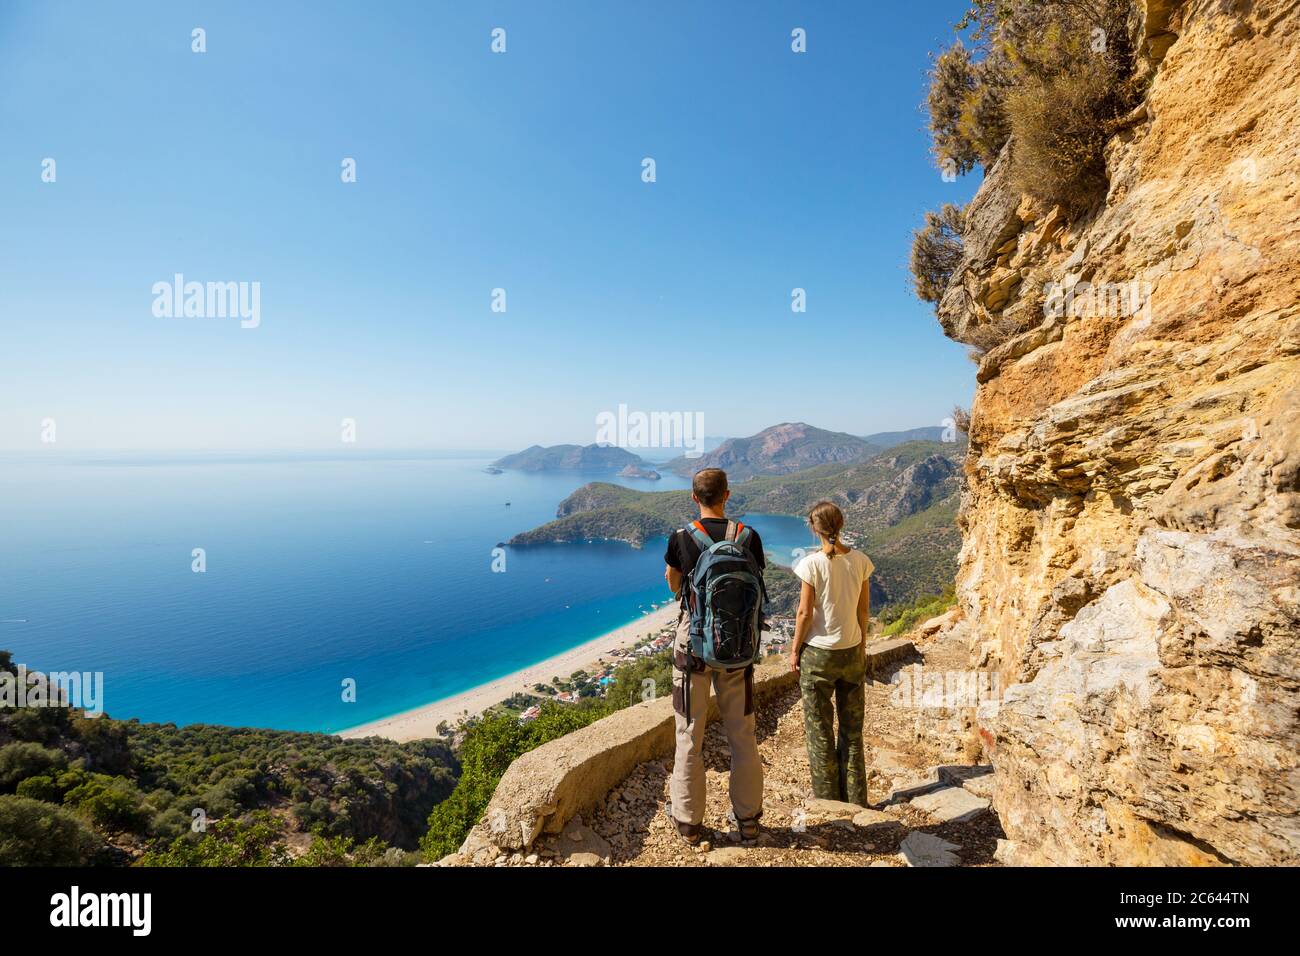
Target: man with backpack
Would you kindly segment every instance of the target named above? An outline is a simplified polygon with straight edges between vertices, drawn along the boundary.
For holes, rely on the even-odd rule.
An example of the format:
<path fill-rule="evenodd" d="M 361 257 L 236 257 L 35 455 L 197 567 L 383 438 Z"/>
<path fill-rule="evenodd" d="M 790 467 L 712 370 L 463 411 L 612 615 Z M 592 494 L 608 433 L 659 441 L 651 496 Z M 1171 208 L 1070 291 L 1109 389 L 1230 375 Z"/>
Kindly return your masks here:
<path fill-rule="evenodd" d="M 702 841 L 705 804 L 705 771 L 702 753 L 710 685 L 717 697 L 721 721 L 729 744 L 731 761 L 729 790 L 733 815 L 743 842 L 757 841 L 762 805 L 763 773 L 756 740 L 753 692 L 753 666 L 759 655 L 765 600 L 762 541 L 755 530 L 725 517 L 725 503 L 729 496 L 726 473 L 710 467 L 694 475 L 691 496 L 699 508 L 700 519 L 668 537 L 665 579 L 682 604 L 673 654 L 673 700 L 676 729 L 674 768 L 670 783 L 671 813 L 681 836 L 692 846 Z"/>

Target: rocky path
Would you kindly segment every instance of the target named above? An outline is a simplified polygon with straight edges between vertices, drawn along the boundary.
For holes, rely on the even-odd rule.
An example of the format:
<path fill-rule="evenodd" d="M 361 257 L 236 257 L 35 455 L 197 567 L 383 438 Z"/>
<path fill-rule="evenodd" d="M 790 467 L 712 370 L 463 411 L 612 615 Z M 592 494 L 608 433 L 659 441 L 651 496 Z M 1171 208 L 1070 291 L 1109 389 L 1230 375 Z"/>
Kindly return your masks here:
<path fill-rule="evenodd" d="M 710 725 L 705 742 L 708 800 L 705 825 L 714 831 L 698 849 L 682 842 L 666 812 L 670 758 L 641 764 L 586 821 L 573 820 L 563 834 L 540 840 L 533 855 L 500 861 L 505 864 L 655 866 L 837 866 L 990 865 L 1002 829 L 988 802 L 992 781 L 990 768 L 971 766 L 971 734 L 963 728 L 960 712 L 908 707 L 889 683 L 877 682 L 868 687 L 866 736 L 869 766 L 869 809 L 811 798 L 799 696 L 794 690 L 760 709 L 758 717 L 759 744 L 765 772 L 764 832 L 757 847 L 741 847 L 735 827 L 728 821 L 726 740 L 718 724 Z M 926 670 L 966 668 L 966 651 L 954 641 L 924 647 Z"/>

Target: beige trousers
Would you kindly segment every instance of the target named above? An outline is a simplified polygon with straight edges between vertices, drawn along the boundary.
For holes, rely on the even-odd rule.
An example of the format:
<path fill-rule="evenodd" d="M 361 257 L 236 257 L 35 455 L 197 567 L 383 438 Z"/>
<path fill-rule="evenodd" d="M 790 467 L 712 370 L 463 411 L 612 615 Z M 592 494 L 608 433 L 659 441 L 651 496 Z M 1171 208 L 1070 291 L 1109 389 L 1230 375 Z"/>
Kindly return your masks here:
<path fill-rule="evenodd" d="M 730 672 L 708 669 L 697 672 L 674 669 L 673 701 L 675 709 L 676 741 L 674 767 L 670 782 L 672 813 L 677 821 L 694 825 L 702 823 L 705 810 L 706 788 L 702 747 L 706 726 L 710 685 L 717 696 L 721 720 L 730 750 L 729 794 L 734 815 L 739 821 L 757 818 L 762 810 L 763 772 L 756 741 L 755 718 L 752 700 L 752 671 L 739 670 Z M 689 714 L 685 713 L 683 698 L 689 698 Z"/>

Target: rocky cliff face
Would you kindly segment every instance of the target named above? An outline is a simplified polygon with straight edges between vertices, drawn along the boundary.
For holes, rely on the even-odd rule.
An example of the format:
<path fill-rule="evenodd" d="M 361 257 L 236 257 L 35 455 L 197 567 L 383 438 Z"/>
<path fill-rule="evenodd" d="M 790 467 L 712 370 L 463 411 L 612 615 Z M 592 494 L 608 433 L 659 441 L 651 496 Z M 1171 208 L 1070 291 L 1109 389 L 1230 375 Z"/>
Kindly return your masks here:
<path fill-rule="evenodd" d="M 1103 206 L 1076 223 L 1010 192 L 999 161 L 968 210 L 964 261 L 939 308 L 946 332 L 962 341 L 984 327 L 1029 328 L 983 355 L 972 412 L 958 589 L 979 664 L 999 670 L 1005 695 L 998 712 L 981 714 L 980 733 L 997 769 L 996 807 L 1010 841 L 1001 855 L 1009 862 L 1072 864 L 1264 864 L 1300 862 L 1300 311 L 1300 5 L 1292 0 L 1150 0 L 1135 4 L 1137 32 L 1152 79 L 1147 100 L 1107 145 L 1109 191 Z"/>

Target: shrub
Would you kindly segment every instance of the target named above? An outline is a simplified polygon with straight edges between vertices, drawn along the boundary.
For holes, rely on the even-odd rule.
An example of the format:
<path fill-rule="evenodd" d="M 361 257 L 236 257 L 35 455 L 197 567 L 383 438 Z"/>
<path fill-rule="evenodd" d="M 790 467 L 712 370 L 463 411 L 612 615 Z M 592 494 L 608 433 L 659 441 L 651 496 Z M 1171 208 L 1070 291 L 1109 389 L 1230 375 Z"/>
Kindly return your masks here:
<path fill-rule="evenodd" d="M 945 204 L 938 212 L 930 211 L 925 214 L 925 225 L 914 233 L 910 263 L 910 269 L 914 279 L 916 295 L 923 301 L 937 303 L 941 298 L 962 258 L 963 248 L 961 236 L 964 226 L 964 210 L 954 204 Z"/>
<path fill-rule="evenodd" d="M 311 867 L 347 867 L 355 865 L 368 865 L 359 859 L 354 860 L 353 855 L 355 850 L 352 839 L 345 837 L 323 837 L 318 835 L 314 837 L 310 846 L 303 856 L 294 861 L 294 866 Z M 382 847 L 376 853 L 368 843 L 358 855 L 371 862 L 382 856 Z"/>
<path fill-rule="evenodd" d="M 100 774 L 92 774 L 77 785 L 67 790 L 64 796 L 64 804 L 78 811 L 96 825 L 112 832 L 143 832 L 149 827 L 150 815 L 143 805 L 142 795 L 130 781 Z"/>
<path fill-rule="evenodd" d="M 590 701 L 578 706 L 567 706 L 548 701 L 541 703 L 539 717 L 523 725 L 512 715 L 487 715 L 467 730 L 461 749 L 461 777 L 450 796 L 432 809 L 428 820 L 429 828 L 419 845 L 427 860 L 436 860 L 457 850 L 482 815 L 501 777 L 512 762 L 524 753 L 591 723 L 616 709 L 607 701 Z"/>
<path fill-rule="evenodd" d="M 951 163 L 958 174 L 991 164 L 1009 138 L 1012 144 L 1009 158 L 1011 183 L 1020 191 L 1077 214 L 1098 198 L 1106 187 L 1103 148 L 1117 121 L 1140 99 L 1141 89 L 1134 75 L 1135 57 L 1127 25 L 1132 0 L 975 0 L 971 10 L 957 25 L 957 30 L 972 29 L 973 52 L 960 39 L 936 57 L 930 71 L 927 101 L 933 152 L 941 165 Z"/>
<path fill-rule="evenodd" d="M 12 791 L 20 782 L 29 777 L 46 774 L 52 770 L 62 769 L 67 763 L 66 756 L 60 751 L 47 748 L 33 742 L 16 742 L 0 747 L 0 791 Z"/>
<path fill-rule="evenodd" d="M 47 775 L 39 775 L 26 778 L 18 784 L 15 793 L 20 796 L 57 804 L 62 802 L 63 791 L 58 786 L 54 777 Z"/>
<path fill-rule="evenodd" d="M 1097 63 L 1074 63 L 1063 74 L 1030 81 L 1007 93 L 1007 107 L 1014 136 L 1010 159 L 1010 175 L 1013 188 L 1053 205 L 1060 205 L 1072 214 L 1084 210 L 1106 191 L 1107 181 L 1103 150 L 1110 133 L 1109 122 L 1117 118 L 1115 90 L 1120 81 L 1111 64 L 1104 60 Z"/>
<path fill-rule="evenodd" d="M 138 860 L 136 865 L 149 867 L 166 866 L 204 867 L 247 866 L 264 867 L 289 865 L 292 861 L 283 843 L 286 824 L 266 811 L 256 811 L 243 820 L 219 820 L 210 825 L 207 832 L 201 835 L 188 834 L 173 840 L 166 849 L 147 852 Z"/>
<path fill-rule="evenodd" d="M 56 743 L 64 732 L 68 724 L 67 709 L 52 707 L 28 707 L 24 708 L 3 709 L 7 733 L 16 740 L 45 743 Z"/>
<path fill-rule="evenodd" d="M 906 633 L 919 624 L 946 611 L 956 603 L 954 588 L 950 585 L 937 595 L 925 595 L 905 604 L 893 605 L 881 613 L 880 619 L 884 626 L 883 635 L 888 636 L 895 636 Z"/>
<path fill-rule="evenodd" d="M 988 352 L 1033 327 L 1034 323 L 1012 316 L 1002 315 L 987 322 L 968 327 L 962 338 L 963 342 L 971 346 L 970 358 L 977 363 Z"/>
<path fill-rule="evenodd" d="M 930 73 L 927 100 L 935 159 L 941 168 L 951 165 L 953 172 L 959 175 L 969 172 L 977 165 L 988 166 L 995 160 L 1008 135 L 1007 122 L 1002 103 L 1002 74 L 996 69 L 999 59 L 990 57 L 976 62 L 960 39 L 934 59 Z"/>
<path fill-rule="evenodd" d="M 40 801 L 18 796 L 0 795 L 0 866 L 82 866 L 90 862 L 101 844 L 93 832 L 80 820 L 66 810 Z"/>

